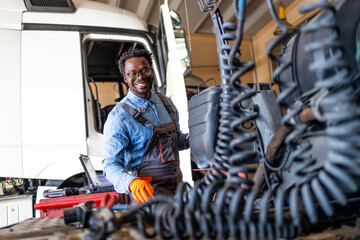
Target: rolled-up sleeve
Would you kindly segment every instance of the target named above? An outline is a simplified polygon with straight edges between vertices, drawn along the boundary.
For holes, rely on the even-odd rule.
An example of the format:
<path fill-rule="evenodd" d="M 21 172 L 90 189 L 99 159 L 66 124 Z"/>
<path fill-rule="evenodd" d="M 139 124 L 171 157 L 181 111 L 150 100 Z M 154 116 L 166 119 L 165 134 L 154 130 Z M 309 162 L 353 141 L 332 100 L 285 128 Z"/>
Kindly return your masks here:
<path fill-rule="evenodd" d="M 136 177 L 129 174 L 125 167 L 125 150 L 128 145 L 130 141 L 129 137 L 127 133 L 125 124 L 123 124 L 123 119 L 116 114 L 116 111 L 114 111 L 109 114 L 106 122 L 104 128 L 104 136 L 105 140 L 104 145 L 104 158 L 102 162 L 104 171 L 104 176 L 113 184 L 116 191 L 120 193 L 124 193 L 128 194 L 130 193 L 128 188 L 131 181 L 135 179 Z"/>

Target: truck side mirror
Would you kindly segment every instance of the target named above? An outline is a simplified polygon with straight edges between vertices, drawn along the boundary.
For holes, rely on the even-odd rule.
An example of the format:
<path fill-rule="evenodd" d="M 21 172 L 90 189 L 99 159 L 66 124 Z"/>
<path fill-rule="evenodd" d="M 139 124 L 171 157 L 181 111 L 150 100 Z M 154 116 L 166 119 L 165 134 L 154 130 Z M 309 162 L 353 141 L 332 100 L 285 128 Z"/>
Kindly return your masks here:
<path fill-rule="evenodd" d="M 169 12 L 173 28 L 175 31 L 175 29 L 179 29 L 181 24 L 181 18 L 179 14 L 175 11 L 174 10 L 170 10 L 170 12 Z"/>
<path fill-rule="evenodd" d="M 174 29 L 175 39 L 177 51 L 180 56 L 181 62 L 181 64 L 183 71 L 184 78 L 190 75 L 191 73 L 192 68 L 187 46 L 186 39 L 185 31 L 183 29 L 179 28 L 180 29 Z"/>
<path fill-rule="evenodd" d="M 173 10 L 169 10 L 171 11 L 169 12 L 174 32 L 176 45 L 179 55 L 180 53 L 181 64 L 183 71 L 184 78 L 190 75 L 191 73 L 191 63 L 188 51 L 186 40 L 186 35 L 184 29 L 181 28 L 181 18 L 178 13 Z"/>
<path fill-rule="evenodd" d="M 169 11 L 168 6 L 165 4 L 161 6 L 161 14 L 158 27 L 156 36 L 159 60 L 161 72 L 161 76 L 165 84 L 165 89 L 166 87 L 168 62 L 180 62 L 180 70 L 183 74 L 183 79 L 191 74 L 192 68 L 186 40 L 186 35 L 184 30 L 181 26 L 181 19 L 179 15 L 173 10 Z M 179 67 L 176 63 L 176 67 L 179 68 Z M 168 54 L 171 52 L 171 55 Z"/>

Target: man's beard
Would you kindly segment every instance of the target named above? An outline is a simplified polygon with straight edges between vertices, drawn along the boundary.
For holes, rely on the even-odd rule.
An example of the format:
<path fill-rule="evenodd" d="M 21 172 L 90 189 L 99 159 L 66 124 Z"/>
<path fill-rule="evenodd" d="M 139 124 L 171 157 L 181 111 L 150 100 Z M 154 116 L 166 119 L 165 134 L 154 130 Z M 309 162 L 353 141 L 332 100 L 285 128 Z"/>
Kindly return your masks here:
<path fill-rule="evenodd" d="M 140 91 L 135 88 L 136 89 L 130 89 L 136 94 L 143 95 L 147 95 L 151 90 L 151 88 L 150 88 L 146 90 Z"/>
<path fill-rule="evenodd" d="M 150 84 L 152 81 L 151 76 L 147 78 L 146 78 L 141 81 L 137 81 L 133 83 L 133 89 L 130 89 L 136 94 L 143 95 L 147 95 L 151 90 L 152 86 L 150 85 L 151 86 L 147 89 L 143 90 L 138 90 L 136 87 L 136 86 L 138 83 L 139 82 L 147 82 L 145 83 Z"/>

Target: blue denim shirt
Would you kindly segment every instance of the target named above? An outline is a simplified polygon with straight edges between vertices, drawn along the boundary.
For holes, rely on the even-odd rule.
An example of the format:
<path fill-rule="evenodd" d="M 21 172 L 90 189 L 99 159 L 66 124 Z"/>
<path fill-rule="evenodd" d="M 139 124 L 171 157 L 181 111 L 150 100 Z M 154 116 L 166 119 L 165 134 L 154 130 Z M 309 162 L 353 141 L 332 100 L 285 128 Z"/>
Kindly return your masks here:
<path fill-rule="evenodd" d="M 119 105 L 116 105 L 109 114 L 105 123 L 104 128 L 105 145 L 104 154 L 104 158 L 102 162 L 104 170 L 104 175 L 114 186 L 116 191 L 120 193 L 130 193 L 128 188 L 131 181 L 136 178 L 134 175 L 129 174 L 129 172 L 138 170 L 142 156 L 149 141 L 152 136 L 152 128 L 143 125 L 137 121 Z M 138 110 L 148 120 L 155 126 L 165 124 L 171 122 L 171 118 L 165 106 L 156 93 L 151 92 L 149 100 L 138 97 L 129 90 L 128 94 L 120 101 L 126 104 L 130 107 Z M 177 110 L 169 98 L 167 98 L 175 111 L 178 127 L 178 139 L 179 151 L 189 147 L 188 141 L 186 138 L 186 134 L 182 134 L 179 129 L 179 118 Z"/>

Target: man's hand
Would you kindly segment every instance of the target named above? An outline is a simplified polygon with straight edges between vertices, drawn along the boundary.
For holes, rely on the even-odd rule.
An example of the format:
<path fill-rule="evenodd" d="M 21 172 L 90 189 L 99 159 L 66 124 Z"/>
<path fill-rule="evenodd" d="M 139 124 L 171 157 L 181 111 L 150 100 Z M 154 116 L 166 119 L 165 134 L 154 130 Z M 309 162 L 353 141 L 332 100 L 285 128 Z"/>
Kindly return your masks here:
<path fill-rule="evenodd" d="M 129 189 L 131 193 L 137 204 L 141 202 L 145 202 L 149 200 L 149 196 L 150 198 L 154 198 L 154 191 L 151 185 L 147 181 L 138 179 L 134 179 L 129 185 Z"/>

